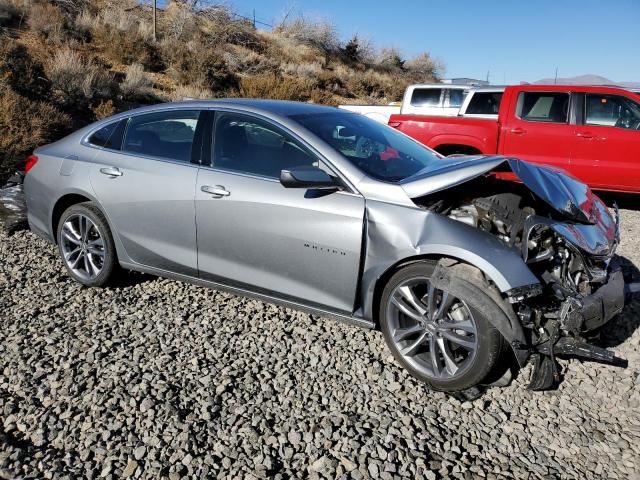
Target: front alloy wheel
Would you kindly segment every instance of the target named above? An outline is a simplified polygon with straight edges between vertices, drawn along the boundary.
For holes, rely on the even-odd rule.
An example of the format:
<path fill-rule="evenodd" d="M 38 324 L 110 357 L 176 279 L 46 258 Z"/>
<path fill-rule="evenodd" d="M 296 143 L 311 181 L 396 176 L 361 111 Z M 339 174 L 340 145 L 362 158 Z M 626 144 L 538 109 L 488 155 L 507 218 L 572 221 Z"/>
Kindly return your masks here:
<path fill-rule="evenodd" d="M 482 313 L 490 310 L 496 304 L 486 290 L 474 288 L 470 290 L 462 285 L 473 286 L 475 280 L 457 277 L 455 272 L 451 272 L 449 290 L 435 288 L 429 280 L 436 264 L 429 261 L 419 261 L 402 268 L 391 277 L 382 294 L 379 313 L 380 323 L 386 341 L 395 358 L 415 377 L 437 390 L 454 392 L 470 388 L 482 382 L 497 364 L 502 348 L 502 337 Z M 468 295 L 471 291 L 475 292 L 471 302 Z"/>
<path fill-rule="evenodd" d="M 387 319 L 395 346 L 406 362 L 425 376 L 435 379 L 451 379 L 465 372 L 473 362 L 477 348 L 477 327 L 471 311 L 462 301 L 453 295 L 433 287 L 427 277 L 416 277 L 404 281 L 393 290 L 387 309 Z"/>

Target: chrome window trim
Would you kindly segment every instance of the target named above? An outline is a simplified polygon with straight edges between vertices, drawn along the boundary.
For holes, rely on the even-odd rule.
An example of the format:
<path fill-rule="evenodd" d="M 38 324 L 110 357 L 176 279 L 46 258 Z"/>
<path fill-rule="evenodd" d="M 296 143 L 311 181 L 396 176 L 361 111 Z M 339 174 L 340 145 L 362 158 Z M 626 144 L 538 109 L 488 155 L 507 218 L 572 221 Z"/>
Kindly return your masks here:
<path fill-rule="evenodd" d="M 137 116 L 166 111 L 181 110 L 206 110 L 216 112 L 220 111 L 256 117 L 286 132 L 307 148 L 333 172 L 345 184 L 349 191 L 339 190 L 335 193 L 343 193 L 365 198 L 352 183 L 342 173 L 334 164 L 298 135 L 285 126 L 274 122 L 272 119 L 259 114 L 241 109 L 225 107 L 210 106 L 198 108 L 188 108 L 178 105 L 171 106 L 152 111 L 148 111 L 132 114 L 128 116 L 124 113 L 118 118 L 112 120 L 117 122 L 127 119 L 127 129 L 130 119 Z M 266 180 L 279 183 L 279 179 L 217 168 L 210 165 L 179 161 L 166 158 L 127 152 L 123 150 L 115 150 L 94 145 L 88 142 L 88 138 L 98 130 L 111 123 L 106 121 L 101 123 L 84 135 L 80 141 L 83 146 L 101 151 L 166 163 L 204 169 L 261 180 Z M 214 131 L 212 130 L 211 140 L 214 141 Z M 212 158 L 213 156 L 213 144 L 212 146 Z"/>

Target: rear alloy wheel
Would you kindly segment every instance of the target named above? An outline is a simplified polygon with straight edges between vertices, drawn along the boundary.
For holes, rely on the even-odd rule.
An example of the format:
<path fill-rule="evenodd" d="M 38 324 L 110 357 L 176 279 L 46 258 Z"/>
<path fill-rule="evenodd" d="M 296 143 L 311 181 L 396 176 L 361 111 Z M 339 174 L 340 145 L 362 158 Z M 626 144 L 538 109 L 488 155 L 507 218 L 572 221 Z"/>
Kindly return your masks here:
<path fill-rule="evenodd" d="M 501 346 L 501 335 L 482 315 L 453 293 L 435 288 L 429 280 L 434 267 L 434 263 L 420 262 L 404 268 L 392 277 L 383 294 L 380 315 L 382 328 L 387 342 L 396 359 L 416 377 L 438 390 L 457 391 L 469 388 L 481 382 L 493 368 L 498 359 Z"/>
<path fill-rule="evenodd" d="M 59 249 L 63 261 L 68 271 L 75 280 L 87 286 L 105 286 L 112 277 L 116 267 L 114 246 L 110 231 L 102 213 L 95 207 L 88 203 L 72 206 L 64 212 L 59 223 L 57 236 Z"/>

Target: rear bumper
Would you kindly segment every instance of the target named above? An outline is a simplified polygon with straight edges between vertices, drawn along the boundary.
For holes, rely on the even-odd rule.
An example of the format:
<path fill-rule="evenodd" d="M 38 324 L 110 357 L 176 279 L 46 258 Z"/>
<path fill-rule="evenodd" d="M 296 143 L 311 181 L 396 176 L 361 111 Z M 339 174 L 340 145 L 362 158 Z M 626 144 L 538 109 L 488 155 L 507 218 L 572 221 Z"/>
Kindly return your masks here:
<path fill-rule="evenodd" d="M 625 290 L 624 281 L 621 269 L 617 265 L 611 270 L 607 282 L 592 294 L 586 297 L 581 300 L 582 306 L 574 313 L 581 316 L 582 330 L 586 332 L 591 331 L 605 324 L 623 310 L 625 299 Z"/>

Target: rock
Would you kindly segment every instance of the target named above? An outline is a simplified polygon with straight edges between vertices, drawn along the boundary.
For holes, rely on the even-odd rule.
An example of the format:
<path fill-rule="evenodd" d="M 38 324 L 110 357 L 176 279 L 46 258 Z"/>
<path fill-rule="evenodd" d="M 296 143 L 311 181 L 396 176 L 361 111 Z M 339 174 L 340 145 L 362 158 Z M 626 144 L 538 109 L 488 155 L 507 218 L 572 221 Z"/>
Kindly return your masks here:
<path fill-rule="evenodd" d="M 129 459 L 128 463 L 123 471 L 122 476 L 125 478 L 132 477 L 135 472 L 138 466 L 138 463 L 133 459 Z"/>
<path fill-rule="evenodd" d="M 505 387 L 489 388 L 477 401 L 461 402 L 429 389 L 398 366 L 380 334 L 257 301 L 170 280 L 131 274 L 114 288 L 88 289 L 71 282 L 62 269 L 56 248 L 27 231 L 8 236 L 0 231 L 0 478 L 21 478 L 30 474 L 45 478 L 277 478 L 406 478 L 497 478 L 634 478 L 640 456 L 640 393 L 635 382 L 640 358 L 639 299 L 631 300 L 619 317 L 603 329 L 601 341 L 630 362 L 626 371 L 602 364 L 559 359 L 565 378 L 557 392 L 532 392 L 525 389 L 532 370 L 529 364 Z M 640 237 L 640 212 L 622 211 L 623 233 L 619 251 L 627 275 L 639 275 L 632 264 L 640 265 L 640 252 L 634 240 Z"/>

